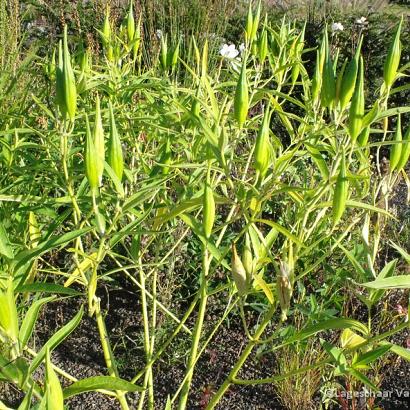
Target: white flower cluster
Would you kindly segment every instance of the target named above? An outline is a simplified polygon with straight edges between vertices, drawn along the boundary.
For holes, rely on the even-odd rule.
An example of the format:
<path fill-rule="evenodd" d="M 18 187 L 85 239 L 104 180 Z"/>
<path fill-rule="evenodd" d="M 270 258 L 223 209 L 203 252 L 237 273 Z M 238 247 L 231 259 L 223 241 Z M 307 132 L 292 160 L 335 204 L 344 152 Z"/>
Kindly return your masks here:
<path fill-rule="evenodd" d="M 339 22 L 336 22 L 332 24 L 331 28 L 333 32 L 343 31 L 344 29 L 344 28 L 343 24 Z"/>

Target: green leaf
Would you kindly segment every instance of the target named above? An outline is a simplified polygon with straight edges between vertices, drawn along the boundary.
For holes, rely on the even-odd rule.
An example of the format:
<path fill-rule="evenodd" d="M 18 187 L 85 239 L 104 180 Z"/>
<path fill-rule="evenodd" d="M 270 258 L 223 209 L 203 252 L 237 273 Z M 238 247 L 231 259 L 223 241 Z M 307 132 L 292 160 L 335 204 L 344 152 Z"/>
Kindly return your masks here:
<path fill-rule="evenodd" d="M 392 345 L 385 345 L 363 354 L 357 358 L 352 367 L 356 369 L 365 366 L 375 361 L 380 357 L 384 355 L 386 352 L 390 350 L 391 346 Z"/>
<path fill-rule="evenodd" d="M 348 371 L 348 373 L 360 381 L 367 386 L 373 391 L 378 391 L 378 387 L 371 382 L 364 374 L 353 368 L 349 368 Z"/>
<path fill-rule="evenodd" d="M 0 223 L 0 254 L 4 256 L 9 259 L 13 259 L 14 255 L 13 250 L 11 246 L 5 229 L 2 223 Z"/>
<path fill-rule="evenodd" d="M 47 410 L 59 410 L 64 409 L 64 400 L 62 388 L 58 378 L 52 366 L 50 359 L 50 352 L 47 346 L 46 353 L 46 394 Z"/>
<path fill-rule="evenodd" d="M 75 395 L 81 394 L 85 392 L 94 391 L 98 389 L 113 390 L 118 390 L 132 392 L 141 392 L 144 390 L 142 387 L 138 386 L 120 378 L 113 377 L 107 376 L 95 376 L 89 378 L 83 379 L 76 382 L 64 389 L 63 393 L 65 399 Z"/>
<path fill-rule="evenodd" d="M 33 259 L 38 257 L 43 254 L 55 248 L 65 244 L 79 237 L 92 230 L 92 227 L 89 227 L 80 229 L 58 236 L 54 236 L 49 239 L 45 241 L 40 243 L 36 248 L 32 249 L 25 250 L 17 254 L 14 260 L 14 271 L 17 271 L 27 263 Z"/>
<path fill-rule="evenodd" d="M 23 400 L 19 406 L 17 410 L 30 410 L 31 408 L 32 395 L 33 391 L 34 385 L 33 383 L 30 389 L 26 394 Z"/>
<path fill-rule="evenodd" d="M 375 289 L 410 289 L 410 275 L 400 275 L 402 276 L 397 276 L 380 279 L 377 279 L 374 281 L 361 284 L 359 285 L 362 286 L 367 287 Z"/>
<path fill-rule="evenodd" d="M 410 264 L 410 254 L 409 254 L 402 248 L 396 244 L 392 242 L 391 242 L 393 247 L 398 251 L 408 264 Z"/>
<path fill-rule="evenodd" d="M 47 347 L 51 351 L 57 347 L 60 343 L 70 335 L 79 324 L 83 315 L 83 305 L 78 313 L 64 326 L 55 333 L 46 343 L 37 354 L 33 360 L 30 366 L 28 374 L 32 374 L 34 371 L 41 363 L 44 359 L 46 353 Z"/>
<path fill-rule="evenodd" d="M 401 346 L 394 344 L 392 344 L 386 341 L 382 341 L 379 343 L 383 345 L 386 344 L 390 346 L 390 350 L 399 356 L 410 362 L 410 349 L 407 349 Z"/>
<path fill-rule="evenodd" d="M 48 282 L 43 283 L 39 282 L 33 282 L 35 283 L 19 285 L 16 289 L 16 292 L 22 293 L 25 292 L 36 292 L 51 293 L 62 294 L 72 296 L 78 296 L 82 295 L 82 293 L 73 289 L 57 284 Z"/>
<path fill-rule="evenodd" d="M 30 307 L 26 313 L 23 321 L 20 327 L 19 334 L 19 339 L 21 344 L 23 348 L 25 347 L 32 334 L 34 327 L 36 321 L 40 310 L 43 305 L 48 302 L 55 299 L 55 296 L 50 297 L 41 299 L 34 302 Z"/>
<path fill-rule="evenodd" d="M 274 228 L 280 233 L 281 233 L 289 239 L 301 247 L 305 247 L 301 241 L 294 235 L 281 225 L 275 222 L 269 220 L 263 219 L 257 219 L 253 221 L 256 222 L 263 223 Z"/>
<path fill-rule="evenodd" d="M 268 285 L 265 281 L 262 276 L 262 274 L 255 274 L 254 277 L 256 284 L 262 289 L 271 305 L 272 304 L 274 303 L 274 298 L 271 290 Z"/>
<path fill-rule="evenodd" d="M 386 265 L 384 267 L 377 277 L 376 280 L 384 279 L 385 277 L 389 277 L 393 275 L 396 266 L 397 260 L 398 259 L 395 259 L 391 261 Z M 385 291 L 386 290 L 380 289 L 376 290 L 372 288 L 369 292 L 369 298 L 372 303 L 373 304 L 378 303 L 377 302 L 383 295 Z"/>

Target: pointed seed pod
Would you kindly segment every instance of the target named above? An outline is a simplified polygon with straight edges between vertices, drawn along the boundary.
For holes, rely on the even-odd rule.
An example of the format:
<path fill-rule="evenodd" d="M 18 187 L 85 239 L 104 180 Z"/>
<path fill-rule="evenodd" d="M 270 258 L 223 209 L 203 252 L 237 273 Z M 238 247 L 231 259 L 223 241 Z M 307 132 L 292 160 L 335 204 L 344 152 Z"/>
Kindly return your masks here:
<path fill-rule="evenodd" d="M 409 126 L 403 138 L 403 142 L 401 152 L 400 158 L 397 164 L 396 168 L 398 172 L 402 170 L 406 165 L 409 159 L 410 155 L 410 126 Z"/>
<path fill-rule="evenodd" d="M 249 104 L 249 97 L 247 81 L 246 70 L 246 60 L 244 60 L 242 66 L 239 78 L 236 89 L 234 100 L 234 114 L 235 118 L 238 122 L 239 128 L 242 128 L 246 120 L 248 114 Z"/>
<path fill-rule="evenodd" d="M 403 20 L 403 17 L 402 17 L 396 31 L 394 39 L 390 46 L 384 67 L 384 72 L 383 74 L 384 78 L 384 82 L 387 88 L 391 87 L 396 77 L 400 61 L 401 53 L 401 44 L 400 40 L 401 28 Z"/>
<path fill-rule="evenodd" d="M 323 69 L 322 82 L 321 103 L 324 108 L 331 108 L 334 102 L 336 94 L 336 82 L 334 73 L 333 64 L 331 59 L 330 52 L 328 52 L 325 61 Z"/>
<path fill-rule="evenodd" d="M 252 23 L 252 28 L 250 42 L 252 42 L 256 39 L 257 31 L 259 27 L 260 18 L 261 10 L 261 1 L 259 1 L 255 16 L 254 17 Z"/>
<path fill-rule="evenodd" d="M 64 93 L 64 88 L 63 65 L 63 51 L 62 42 L 60 39 L 59 43 L 58 56 L 58 65 L 56 69 L 56 103 L 63 117 L 67 116 L 66 115 L 66 109 Z"/>
<path fill-rule="evenodd" d="M 361 35 L 358 46 L 356 50 L 354 58 L 351 60 L 343 76 L 341 84 L 339 101 L 341 110 L 344 110 L 351 99 L 353 95 L 355 88 L 358 73 L 360 58 L 361 49 L 363 38 Z"/>
<path fill-rule="evenodd" d="M 101 115 L 100 108 L 100 100 L 98 95 L 96 99 L 96 104 L 95 119 L 93 131 L 93 140 L 95 148 L 96 154 L 95 161 L 97 169 L 97 173 L 99 178 L 99 184 L 101 184 L 104 169 L 105 153 L 105 141 Z"/>
<path fill-rule="evenodd" d="M 179 56 L 180 44 L 180 40 L 178 40 L 178 42 L 172 54 L 172 56 L 170 64 L 173 70 L 174 70 L 177 65 Z"/>
<path fill-rule="evenodd" d="M 260 65 L 264 63 L 268 53 L 268 35 L 267 30 L 266 31 L 265 28 L 261 34 L 258 47 L 258 55 L 260 63 Z"/>
<path fill-rule="evenodd" d="M 235 243 L 232 243 L 232 254 L 231 269 L 232 275 L 238 291 L 239 295 L 242 296 L 247 292 L 248 284 L 247 278 L 246 271 L 240 258 L 237 253 Z"/>
<path fill-rule="evenodd" d="M 250 42 L 252 34 L 253 17 L 252 8 L 252 3 L 250 0 L 249 4 L 247 18 L 246 22 L 245 35 L 245 40 L 248 42 Z"/>
<path fill-rule="evenodd" d="M 160 62 L 163 69 L 166 70 L 168 67 L 168 53 L 167 40 L 166 36 L 161 36 L 161 43 L 160 58 Z"/>
<path fill-rule="evenodd" d="M 340 101 L 340 97 L 342 84 L 343 77 L 346 70 L 347 63 L 347 59 L 346 58 L 339 73 L 337 76 L 336 83 L 336 88 L 335 105 L 337 106 Z"/>
<path fill-rule="evenodd" d="M 333 213 L 333 225 L 337 224 L 341 218 L 345 210 L 348 193 L 348 183 L 346 171 L 346 167 L 345 154 L 343 149 L 342 155 L 339 173 L 336 182 L 335 191 L 334 189 L 333 205 L 332 209 Z"/>
<path fill-rule="evenodd" d="M 313 103 L 317 102 L 319 98 L 321 87 L 322 79 L 320 71 L 320 54 L 318 50 L 316 53 L 316 61 L 315 70 L 312 81 L 312 95 Z"/>
<path fill-rule="evenodd" d="M 133 10 L 133 0 L 131 0 L 128 14 L 127 19 L 127 28 L 128 42 L 130 43 L 134 40 L 135 30 L 135 22 Z"/>
<path fill-rule="evenodd" d="M 98 171 L 97 160 L 97 154 L 93 139 L 91 134 L 89 122 L 87 114 L 86 115 L 86 138 L 85 161 L 85 171 L 88 182 L 93 195 L 97 194 L 100 183 L 100 179 Z"/>
<path fill-rule="evenodd" d="M 120 181 L 122 180 L 124 165 L 123 154 L 122 149 L 121 142 L 116 125 L 112 105 L 109 101 L 110 123 L 110 135 L 108 155 L 108 162 L 111 167 Z"/>
<path fill-rule="evenodd" d="M 203 203 L 203 227 L 205 236 L 208 240 L 211 235 L 214 223 L 215 217 L 215 203 L 212 189 L 210 185 L 209 171 L 208 173 L 207 180 L 205 184 L 204 190 Z"/>
<path fill-rule="evenodd" d="M 402 147 L 401 140 L 402 142 L 401 118 L 401 114 L 398 114 L 397 121 L 396 130 L 395 134 L 394 139 L 395 144 L 390 147 L 390 170 L 393 171 L 397 166 L 399 162 L 401 157 Z"/>
<path fill-rule="evenodd" d="M 366 146 L 369 138 L 370 132 L 370 126 L 368 126 L 364 128 L 358 137 L 358 142 L 359 146 L 363 147 Z"/>
<path fill-rule="evenodd" d="M 265 111 L 261 127 L 260 127 L 256 141 L 255 150 L 255 169 L 259 175 L 260 181 L 265 177 L 267 170 L 269 166 L 270 147 L 269 136 L 270 126 L 269 122 L 270 118 L 270 111 L 268 106 Z"/>
<path fill-rule="evenodd" d="M 357 81 L 350 108 L 349 113 L 349 122 L 348 127 L 350 136 L 353 142 L 355 142 L 362 129 L 363 124 L 364 110 L 364 90 L 363 67 L 363 60 L 364 59 L 360 58 L 359 69 L 359 76 Z"/>
<path fill-rule="evenodd" d="M 68 116 L 69 119 L 73 122 L 75 117 L 77 102 L 77 96 L 75 80 L 74 73 L 71 66 L 71 59 L 68 47 L 67 36 L 67 25 L 64 28 L 64 35 L 63 58 L 63 71 L 64 93 L 64 98 Z"/>

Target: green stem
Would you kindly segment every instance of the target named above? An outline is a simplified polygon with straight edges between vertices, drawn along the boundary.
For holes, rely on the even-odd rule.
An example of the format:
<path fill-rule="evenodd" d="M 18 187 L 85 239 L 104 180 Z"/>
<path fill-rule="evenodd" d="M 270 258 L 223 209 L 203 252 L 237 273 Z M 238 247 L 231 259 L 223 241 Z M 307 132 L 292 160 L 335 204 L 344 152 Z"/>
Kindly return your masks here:
<path fill-rule="evenodd" d="M 209 270 L 209 256 L 207 247 L 205 246 L 203 254 L 203 266 L 201 278 L 201 282 L 199 294 L 200 294 L 200 303 L 198 315 L 193 335 L 190 355 L 187 368 L 187 377 L 182 388 L 181 395 L 178 407 L 179 410 L 184 410 L 187 404 L 189 392 L 193 376 L 196 359 L 205 315 L 207 302 L 207 278 Z"/>
<path fill-rule="evenodd" d="M 215 407 L 234 381 L 236 376 L 242 367 L 260 338 L 271 319 L 276 309 L 275 305 L 272 305 L 265 317 L 263 321 L 259 326 L 254 335 L 253 340 L 249 341 L 246 347 L 237 361 L 235 365 L 225 380 L 211 400 L 205 410 L 210 410 L 215 408 Z"/>

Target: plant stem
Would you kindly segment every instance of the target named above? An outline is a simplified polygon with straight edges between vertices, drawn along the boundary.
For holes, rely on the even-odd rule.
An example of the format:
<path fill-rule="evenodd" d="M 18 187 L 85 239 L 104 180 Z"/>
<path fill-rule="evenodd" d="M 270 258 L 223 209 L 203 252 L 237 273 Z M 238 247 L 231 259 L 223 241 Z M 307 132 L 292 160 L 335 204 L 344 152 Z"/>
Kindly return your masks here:
<path fill-rule="evenodd" d="M 200 303 L 198 315 L 193 335 L 190 355 L 187 368 L 187 377 L 182 389 L 180 400 L 178 406 L 178 410 L 184 410 L 187 404 L 189 392 L 193 376 L 194 368 L 196 360 L 205 315 L 207 302 L 207 278 L 209 270 L 209 258 L 207 246 L 205 245 L 203 255 L 203 266 L 201 278 L 201 283 L 199 292 L 200 296 Z"/>
<path fill-rule="evenodd" d="M 266 327 L 269 323 L 276 309 L 276 303 L 270 307 L 263 321 L 259 326 L 254 335 L 253 340 L 249 341 L 245 349 L 237 361 L 235 365 L 225 380 L 211 400 L 205 410 L 210 410 L 215 408 L 215 407 L 234 381 L 235 378 L 238 373 L 247 359 L 263 333 Z"/>

